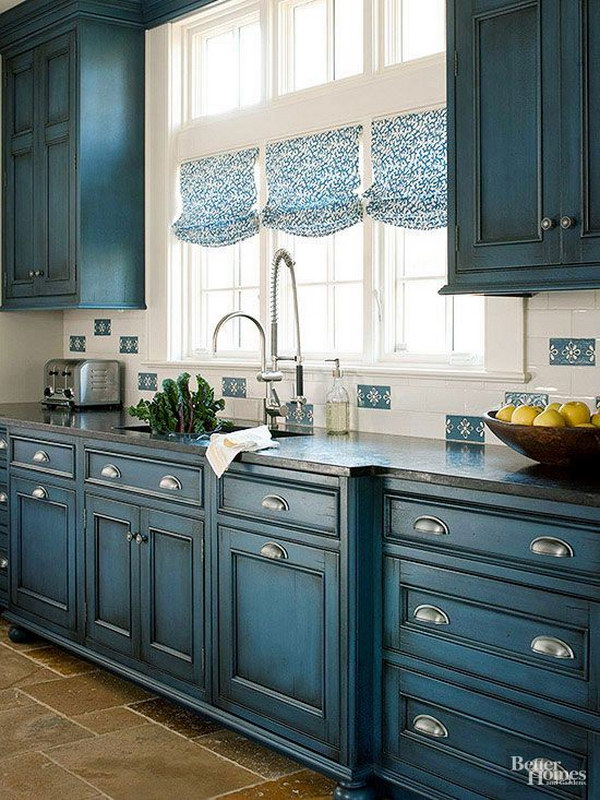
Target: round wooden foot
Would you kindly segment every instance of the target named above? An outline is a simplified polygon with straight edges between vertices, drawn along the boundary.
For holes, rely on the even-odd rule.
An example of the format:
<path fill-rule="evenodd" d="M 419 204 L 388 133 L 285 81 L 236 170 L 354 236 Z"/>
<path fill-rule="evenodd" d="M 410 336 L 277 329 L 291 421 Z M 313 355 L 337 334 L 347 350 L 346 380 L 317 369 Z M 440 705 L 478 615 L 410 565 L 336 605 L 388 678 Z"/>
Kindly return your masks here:
<path fill-rule="evenodd" d="M 334 800 L 376 800 L 376 795 L 374 789 L 363 782 L 340 782 L 337 786 L 334 793 Z"/>
<path fill-rule="evenodd" d="M 14 625 L 10 627 L 8 635 L 10 640 L 14 643 L 19 644 L 25 644 L 31 640 L 31 634 L 25 629 L 18 626 Z"/>

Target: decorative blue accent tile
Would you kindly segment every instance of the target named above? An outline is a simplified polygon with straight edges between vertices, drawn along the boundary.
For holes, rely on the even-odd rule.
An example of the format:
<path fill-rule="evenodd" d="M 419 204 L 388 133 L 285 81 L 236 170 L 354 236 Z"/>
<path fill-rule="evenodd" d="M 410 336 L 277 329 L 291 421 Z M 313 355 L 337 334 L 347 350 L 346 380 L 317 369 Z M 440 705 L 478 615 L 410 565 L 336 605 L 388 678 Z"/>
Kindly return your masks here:
<path fill-rule="evenodd" d="M 367 408 L 385 410 L 390 410 L 391 406 L 391 387 L 380 385 L 357 385 L 357 403 L 359 408 Z"/>
<path fill-rule="evenodd" d="M 549 404 L 549 395 L 544 393 L 511 392 L 505 392 L 504 401 L 505 405 L 512 404 L 516 406 L 529 405 L 544 407 Z"/>
<path fill-rule="evenodd" d="M 245 398 L 247 397 L 247 382 L 246 378 L 226 377 L 222 377 L 222 393 L 224 397 Z"/>
<path fill-rule="evenodd" d="M 94 319 L 94 336 L 111 336 L 111 319 Z"/>
<path fill-rule="evenodd" d="M 294 426 L 312 427 L 314 423 L 314 406 L 311 404 L 300 405 L 296 403 L 287 403 L 288 414 L 287 415 L 287 423 Z"/>
<path fill-rule="evenodd" d="M 140 372 L 138 375 L 138 389 L 141 391 L 158 391 L 158 375 L 155 373 L 144 373 Z"/>
<path fill-rule="evenodd" d="M 457 466 L 460 467 L 464 466 L 479 467 L 483 466 L 485 459 L 485 448 L 481 446 L 481 443 L 462 442 L 454 441 L 446 441 L 446 461 L 447 465 L 453 467 Z"/>
<path fill-rule="evenodd" d="M 69 348 L 70 352 L 86 352 L 86 336 L 79 336 L 75 335 L 69 337 Z"/>
<path fill-rule="evenodd" d="M 585 338 L 551 338 L 549 341 L 549 365 L 575 366 L 595 366 L 596 362 L 596 340 Z"/>
<path fill-rule="evenodd" d="M 475 416 L 451 415 L 446 415 L 446 440 L 451 441 L 469 442 L 483 444 L 485 440 L 485 426 L 482 418 Z"/>
<path fill-rule="evenodd" d="M 120 336 L 119 352 L 122 354 L 137 354 L 139 351 L 139 338 L 136 336 Z"/>

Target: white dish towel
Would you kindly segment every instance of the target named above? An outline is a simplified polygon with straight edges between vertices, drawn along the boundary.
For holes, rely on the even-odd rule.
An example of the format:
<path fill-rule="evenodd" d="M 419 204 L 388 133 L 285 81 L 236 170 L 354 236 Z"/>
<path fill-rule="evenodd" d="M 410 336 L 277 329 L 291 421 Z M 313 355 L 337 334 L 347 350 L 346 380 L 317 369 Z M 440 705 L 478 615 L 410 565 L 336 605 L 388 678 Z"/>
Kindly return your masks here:
<path fill-rule="evenodd" d="M 254 452 L 269 448 L 279 448 L 279 443 L 273 440 L 269 428 L 265 425 L 230 433 L 212 435 L 205 455 L 217 477 L 221 477 L 237 455 L 242 452 Z"/>

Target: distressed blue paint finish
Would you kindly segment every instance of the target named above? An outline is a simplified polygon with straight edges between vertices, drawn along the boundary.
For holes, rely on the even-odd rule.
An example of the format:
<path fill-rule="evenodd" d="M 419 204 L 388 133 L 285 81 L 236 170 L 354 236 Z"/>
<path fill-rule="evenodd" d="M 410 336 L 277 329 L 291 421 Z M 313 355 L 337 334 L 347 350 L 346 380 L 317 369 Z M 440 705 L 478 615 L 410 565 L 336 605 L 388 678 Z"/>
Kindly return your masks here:
<path fill-rule="evenodd" d="M 485 440 L 485 426 L 482 418 L 477 416 L 455 415 L 446 415 L 446 440 L 450 441 L 469 442 L 483 444 Z"/>
<path fill-rule="evenodd" d="M 138 375 L 138 389 L 141 391 L 151 391 L 155 392 L 158 391 L 158 375 L 155 373 L 149 373 L 139 372 Z"/>
<path fill-rule="evenodd" d="M 73 335 L 69 337 L 69 348 L 70 352 L 86 352 L 86 336 L 80 335 Z"/>
<path fill-rule="evenodd" d="M 549 364 L 557 366 L 595 366 L 596 362 L 596 340 L 589 338 L 551 338 L 549 341 Z"/>
<path fill-rule="evenodd" d="M 545 393 L 512 392 L 511 392 L 506 392 L 504 398 L 504 404 L 511 404 L 516 406 L 529 405 L 544 407 L 549 404 L 549 395 Z"/>
<path fill-rule="evenodd" d="M 94 336 L 111 336 L 111 319 L 94 319 Z"/>
<path fill-rule="evenodd" d="M 288 411 L 286 419 L 289 424 L 296 426 L 312 427 L 314 424 L 314 406 L 310 404 L 301 405 L 289 402 L 287 406 Z"/>
<path fill-rule="evenodd" d="M 137 354 L 139 351 L 139 338 L 136 336 L 121 336 L 119 342 L 119 353 L 124 354 Z"/>
<path fill-rule="evenodd" d="M 359 408 L 368 408 L 382 410 L 391 410 L 391 387 L 384 385 L 365 385 L 361 384 L 357 386 L 357 404 Z"/>
<path fill-rule="evenodd" d="M 226 377 L 222 377 L 222 394 L 224 397 L 239 398 L 247 398 L 247 378 Z"/>

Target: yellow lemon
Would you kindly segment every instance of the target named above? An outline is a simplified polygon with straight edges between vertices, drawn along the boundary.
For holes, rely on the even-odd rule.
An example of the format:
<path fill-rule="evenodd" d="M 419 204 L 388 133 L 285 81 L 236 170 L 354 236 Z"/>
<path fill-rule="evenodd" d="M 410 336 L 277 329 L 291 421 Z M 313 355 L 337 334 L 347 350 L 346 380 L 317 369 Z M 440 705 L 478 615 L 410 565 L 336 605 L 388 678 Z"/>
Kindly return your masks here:
<path fill-rule="evenodd" d="M 599 427 L 600 427 L 600 413 L 595 413 L 591 418 L 591 422 L 594 426 Z"/>
<path fill-rule="evenodd" d="M 575 401 L 571 401 L 562 405 L 559 410 L 561 414 L 565 419 L 567 426 L 574 427 L 583 424 L 588 424 L 590 421 L 590 412 L 586 403 Z"/>
<path fill-rule="evenodd" d="M 580 428 L 590 428 L 595 429 L 596 427 L 597 426 L 591 423 L 580 423 L 576 425 L 573 427 Z"/>
<path fill-rule="evenodd" d="M 515 407 L 512 403 L 503 407 L 496 412 L 496 419 L 503 421 L 510 422 L 512 417 L 515 410 Z"/>
<path fill-rule="evenodd" d="M 545 411 L 551 411 L 549 410 L 559 411 L 562 404 L 559 402 L 549 403 L 545 408 Z"/>
<path fill-rule="evenodd" d="M 524 405 L 515 409 L 511 419 L 512 424 L 528 425 L 532 425 L 534 420 L 542 411 L 539 407 Z"/>
<path fill-rule="evenodd" d="M 554 427 L 558 428 L 567 426 L 565 420 L 561 414 L 555 409 L 547 409 L 533 419 L 533 426 Z"/>

